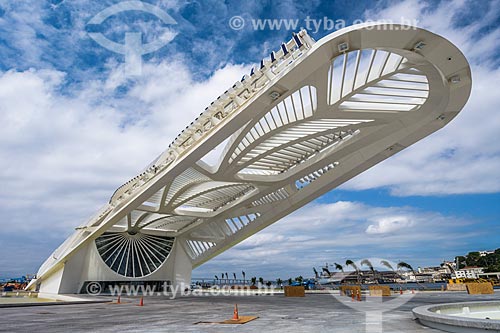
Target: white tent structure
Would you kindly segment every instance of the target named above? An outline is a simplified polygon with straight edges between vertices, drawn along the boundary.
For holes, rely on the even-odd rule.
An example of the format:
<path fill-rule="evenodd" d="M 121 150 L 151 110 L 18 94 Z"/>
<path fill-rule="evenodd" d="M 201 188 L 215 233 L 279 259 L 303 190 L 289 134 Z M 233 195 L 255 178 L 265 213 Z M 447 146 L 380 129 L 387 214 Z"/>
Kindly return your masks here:
<path fill-rule="evenodd" d="M 199 115 L 145 171 L 117 189 L 103 209 L 62 244 L 45 262 L 28 288 L 50 293 L 82 293 L 91 281 L 104 286 L 113 283 L 142 282 L 158 283 L 166 281 L 173 285 L 190 284 L 191 270 L 369 168 L 443 127 L 455 117 L 465 104 L 471 92 L 471 72 L 466 59 L 456 47 L 444 38 L 422 29 L 399 25 L 363 24 L 337 31 L 316 42 L 302 30 L 231 87 Z"/>

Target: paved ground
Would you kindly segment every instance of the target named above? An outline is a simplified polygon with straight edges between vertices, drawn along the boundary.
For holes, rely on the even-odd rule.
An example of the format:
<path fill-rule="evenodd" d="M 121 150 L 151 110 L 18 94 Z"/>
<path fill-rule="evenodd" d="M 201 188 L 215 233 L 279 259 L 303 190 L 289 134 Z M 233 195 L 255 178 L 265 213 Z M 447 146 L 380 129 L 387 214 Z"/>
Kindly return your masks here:
<path fill-rule="evenodd" d="M 382 304 L 379 298 L 369 298 L 360 302 L 353 302 L 347 297 L 340 299 L 329 294 L 308 294 L 303 298 L 286 298 L 282 295 L 236 296 L 189 296 L 172 299 L 162 296 L 148 297 L 144 298 L 144 307 L 138 307 L 139 298 L 122 298 L 123 304 L 88 304 L 37 306 L 18 308 L 0 308 L 0 332 L 65 332 L 224 332 L 334 332 L 343 333 L 366 332 L 398 332 L 442 332 L 421 326 L 413 317 L 410 310 L 419 305 L 464 301 L 490 300 L 499 298 L 499 291 L 494 295 L 471 296 L 461 292 L 431 292 L 405 296 L 405 299 L 396 297 L 385 298 Z M 238 304 L 240 315 L 256 315 L 258 319 L 242 325 L 194 324 L 201 321 L 221 321 L 232 317 L 234 303 Z M 382 327 L 378 323 L 381 309 L 387 310 L 381 317 Z"/>

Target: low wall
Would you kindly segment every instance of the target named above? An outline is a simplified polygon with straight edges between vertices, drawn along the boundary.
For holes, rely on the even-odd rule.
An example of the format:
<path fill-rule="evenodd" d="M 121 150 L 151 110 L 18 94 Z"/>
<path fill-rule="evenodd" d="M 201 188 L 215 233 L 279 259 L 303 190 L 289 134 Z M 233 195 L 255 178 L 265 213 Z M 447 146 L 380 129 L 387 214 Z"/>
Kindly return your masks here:
<path fill-rule="evenodd" d="M 305 288 L 302 286 L 285 286 L 284 289 L 284 295 L 287 297 L 304 297 L 305 295 Z"/>
<path fill-rule="evenodd" d="M 485 283 L 466 283 L 466 286 L 468 294 L 492 294 L 494 293 L 493 286 L 491 283 L 487 282 Z"/>
<path fill-rule="evenodd" d="M 447 291 L 466 291 L 467 289 L 465 284 L 461 283 L 454 283 L 452 284 L 447 284 Z"/>
<path fill-rule="evenodd" d="M 391 296 L 391 291 L 389 286 L 369 286 L 370 297 L 371 296 Z"/>
<path fill-rule="evenodd" d="M 359 286 L 340 286 L 339 291 L 340 289 L 340 295 L 342 296 L 346 295 L 346 292 L 349 291 L 349 295 L 353 294 L 354 292 L 354 295 L 361 294 L 361 287 Z"/>

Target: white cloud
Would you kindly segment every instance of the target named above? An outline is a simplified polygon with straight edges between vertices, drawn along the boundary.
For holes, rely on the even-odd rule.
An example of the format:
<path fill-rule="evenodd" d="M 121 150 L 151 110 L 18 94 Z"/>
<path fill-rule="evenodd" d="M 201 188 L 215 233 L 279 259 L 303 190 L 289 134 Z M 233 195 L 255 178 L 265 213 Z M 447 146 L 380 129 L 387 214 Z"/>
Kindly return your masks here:
<path fill-rule="evenodd" d="M 233 84 L 239 77 L 244 67 L 230 65 L 217 71 L 207 81 L 194 82 L 188 69 L 180 62 L 166 61 L 157 65 L 147 64 L 144 68 L 144 76 L 136 82 L 128 82 L 118 76 L 122 66 L 116 66 L 109 81 L 92 80 L 84 90 L 61 93 L 66 87 L 64 73 L 53 70 L 8 71 L 0 74 L 0 121 L 4 128 L 0 135 L 0 154 L 1 180 L 0 200 L 3 210 L 21 210 L 34 211 L 38 208 L 48 209 L 53 215 L 49 220 L 46 216 L 40 220 L 26 220 L 19 228 L 42 228 L 49 224 L 53 227 L 60 225 L 75 226 L 91 215 L 92 211 L 107 201 L 114 189 L 133 176 L 165 149 L 176 134 L 227 87 Z M 115 89 L 122 84 L 131 84 L 132 88 L 126 96 L 119 98 L 114 96 Z M 8 223 L 4 218 L 1 223 Z"/>
<path fill-rule="evenodd" d="M 72 232 L 72 228 L 82 224 L 106 202 L 117 187 L 135 175 L 168 146 L 171 140 L 214 99 L 237 80 L 246 68 L 230 65 L 216 71 L 213 76 L 204 81 L 194 82 L 189 69 L 180 61 L 165 59 L 161 64 L 145 64 L 143 77 L 134 83 L 120 76 L 123 66 L 110 63 L 110 80 L 89 80 L 82 91 L 68 88 L 65 73 L 54 70 L 0 71 L 0 122 L 3 126 L 0 132 L 0 208 L 2 236 L 0 240 L 0 253 L 12 253 L 13 265 L 2 262 L 0 275 L 19 274 L 19 269 L 35 272 L 41 262 Z M 27 240 L 29 250 L 12 252 L 20 233 L 27 235 L 36 235 L 36 239 Z M 116 90 L 123 86 L 131 86 L 125 96 L 117 97 Z"/>
<path fill-rule="evenodd" d="M 391 233 L 405 229 L 414 225 L 412 221 L 406 216 L 390 216 L 377 219 L 374 224 L 370 224 L 366 229 L 366 233 L 371 234 L 382 234 Z"/>

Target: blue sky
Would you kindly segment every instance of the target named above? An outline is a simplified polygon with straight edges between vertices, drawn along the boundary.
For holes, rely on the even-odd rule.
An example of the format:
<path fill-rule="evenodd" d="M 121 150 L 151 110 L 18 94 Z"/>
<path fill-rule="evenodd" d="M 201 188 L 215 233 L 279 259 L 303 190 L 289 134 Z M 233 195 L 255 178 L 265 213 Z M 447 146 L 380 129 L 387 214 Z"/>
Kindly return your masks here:
<path fill-rule="evenodd" d="M 35 272 L 43 260 L 70 234 L 108 200 L 114 189 L 133 176 L 164 150 L 181 129 L 264 56 L 290 38 L 293 29 L 254 29 L 255 19 L 297 19 L 299 29 L 310 18 L 319 22 L 344 20 L 347 26 L 357 21 L 389 19 L 399 23 L 402 18 L 449 39 L 463 51 L 472 68 L 473 88 L 471 98 L 462 113 L 448 126 L 250 238 L 195 270 L 193 275 L 199 277 L 245 270 L 248 276 L 283 277 L 312 274 L 312 266 L 372 257 L 407 261 L 414 266 L 433 265 L 467 251 L 500 248 L 500 119 L 499 70 L 500 1 L 267 1 L 145 1 L 168 13 L 178 24 L 166 25 L 150 14 L 128 12 L 112 16 L 100 26 L 86 24 L 95 14 L 120 1 L 61 0 L 40 1 L 0 1 L 0 152 L 0 278 Z M 125 33 L 140 31 L 145 43 L 160 38 L 170 41 L 164 47 L 143 57 L 142 75 L 131 77 L 124 70 L 124 56 L 105 49 L 89 37 L 90 32 L 101 32 L 116 42 L 123 43 Z M 317 40 L 335 30 L 322 25 L 308 32 Z M 231 29 L 229 21 L 234 16 L 242 16 L 246 25 L 240 30 Z"/>

